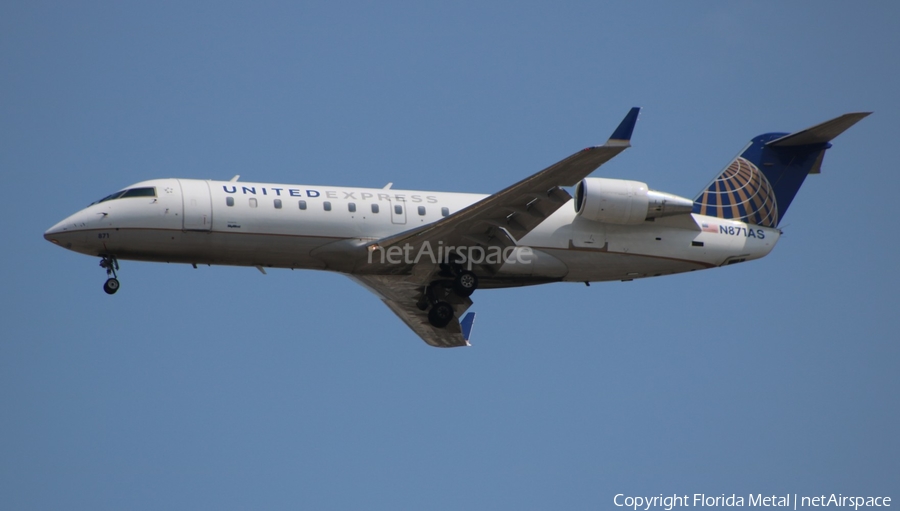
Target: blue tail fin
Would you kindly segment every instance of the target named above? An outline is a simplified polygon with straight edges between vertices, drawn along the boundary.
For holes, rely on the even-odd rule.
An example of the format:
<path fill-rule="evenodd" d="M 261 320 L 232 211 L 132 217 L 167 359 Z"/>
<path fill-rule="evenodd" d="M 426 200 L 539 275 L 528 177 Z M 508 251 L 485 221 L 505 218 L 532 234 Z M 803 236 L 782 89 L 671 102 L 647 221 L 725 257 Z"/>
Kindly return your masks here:
<path fill-rule="evenodd" d="M 777 227 L 807 175 L 811 173 L 819 173 L 825 151 L 831 147 L 830 141 L 870 113 L 865 112 L 847 114 L 793 134 L 771 133 L 757 136 L 695 200 L 693 212 L 714 217 L 733 219 L 766 227 Z"/>

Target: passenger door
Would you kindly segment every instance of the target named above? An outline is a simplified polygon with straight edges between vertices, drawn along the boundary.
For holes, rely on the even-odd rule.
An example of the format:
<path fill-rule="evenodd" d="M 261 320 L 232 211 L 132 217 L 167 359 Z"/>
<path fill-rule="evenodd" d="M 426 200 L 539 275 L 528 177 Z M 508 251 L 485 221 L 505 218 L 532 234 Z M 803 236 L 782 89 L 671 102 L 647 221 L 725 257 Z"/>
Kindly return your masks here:
<path fill-rule="evenodd" d="M 406 203 L 401 201 L 395 201 L 390 202 L 391 212 L 391 217 L 392 223 L 397 224 L 406 224 Z"/>
<path fill-rule="evenodd" d="M 211 196 L 208 181 L 194 180 L 186 180 L 178 179 L 182 191 L 183 213 L 183 230 L 210 231 L 212 223 Z"/>

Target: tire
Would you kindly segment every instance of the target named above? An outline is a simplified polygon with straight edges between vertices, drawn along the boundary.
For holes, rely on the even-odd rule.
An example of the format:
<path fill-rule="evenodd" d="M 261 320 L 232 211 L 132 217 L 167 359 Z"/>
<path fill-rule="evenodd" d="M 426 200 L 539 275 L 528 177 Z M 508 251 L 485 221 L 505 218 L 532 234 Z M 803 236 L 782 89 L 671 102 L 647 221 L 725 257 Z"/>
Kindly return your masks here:
<path fill-rule="evenodd" d="M 454 311 L 451 305 L 446 302 L 437 302 L 431 309 L 428 314 L 428 318 L 431 325 L 437 328 L 444 328 L 454 319 Z"/>
<path fill-rule="evenodd" d="M 103 289 L 106 293 L 111 295 L 116 293 L 119 289 L 120 285 L 118 280 L 114 278 L 110 278 L 103 284 Z"/>
<path fill-rule="evenodd" d="M 453 285 L 454 292 L 461 297 L 467 297 L 472 295 L 478 286 L 478 278 L 472 271 L 463 271 L 458 274 L 454 280 Z"/>

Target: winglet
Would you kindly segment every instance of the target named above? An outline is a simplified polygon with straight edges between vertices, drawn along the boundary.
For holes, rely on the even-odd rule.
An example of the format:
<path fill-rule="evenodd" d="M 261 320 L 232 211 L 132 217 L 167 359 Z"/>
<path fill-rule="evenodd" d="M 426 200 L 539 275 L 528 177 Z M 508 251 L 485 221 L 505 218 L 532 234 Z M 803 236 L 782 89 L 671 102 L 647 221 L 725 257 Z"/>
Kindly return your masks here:
<path fill-rule="evenodd" d="M 624 118 L 606 143 L 607 146 L 622 146 L 620 145 L 630 146 L 630 140 L 640 111 L 640 107 L 633 107 Z"/>
<path fill-rule="evenodd" d="M 462 331 L 463 337 L 468 345 L 473 326 L 475 317 L 475 312 L 468 312 L 463 318 L 460 322 L 460 326 Z"/>

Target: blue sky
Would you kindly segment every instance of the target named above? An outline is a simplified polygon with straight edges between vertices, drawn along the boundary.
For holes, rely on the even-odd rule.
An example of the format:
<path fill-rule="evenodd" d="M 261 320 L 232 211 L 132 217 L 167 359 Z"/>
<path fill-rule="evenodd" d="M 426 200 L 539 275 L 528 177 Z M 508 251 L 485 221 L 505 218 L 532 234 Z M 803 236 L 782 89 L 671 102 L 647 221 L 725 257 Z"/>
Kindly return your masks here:
<path fill-rule="evenodd" d="M 0 164 L 4 185 L 0 362 L 0 509 L 488 509 L 609 508 L 614 495 L 771 493 L 885 495 L 897 498 L 900 448 L 897 431 L 900 359 L 894 202 L 900 182 L 894 169 L 900 109 L 897 61 L 899 7 L 887 2 L 698 3 L 356 3 L 34 2 L 0 4 Z M 471 349 L 437 350 L 425 345 L 369 293 L 338 274 L 191 266 L 122 262 L 122 290 L 112 298 L 100 290 L 105 276 L 93 258 L 55 248 L 40 236 L 52 224 L 108 193 L 147 178 L 179 177 L 341 185 L 492 193 L 582 148 L 604 140 L 631 106 L 644 107 L 630 148 L 597 175 L 642 180 L 655 189 L 692 197 L 756 134 L 801 129 L 849 111 L 876 112 L 834 141 L 820 175 L 809 178 L 784 219 L 785 236 L 764 260 L 710 271 L 631 282 L 480 291 L 473 297 L 478 315 Z"/>

